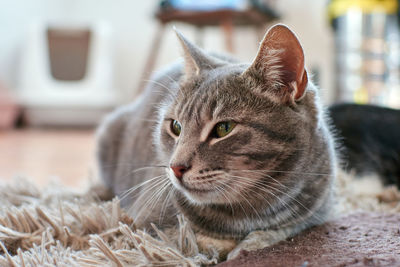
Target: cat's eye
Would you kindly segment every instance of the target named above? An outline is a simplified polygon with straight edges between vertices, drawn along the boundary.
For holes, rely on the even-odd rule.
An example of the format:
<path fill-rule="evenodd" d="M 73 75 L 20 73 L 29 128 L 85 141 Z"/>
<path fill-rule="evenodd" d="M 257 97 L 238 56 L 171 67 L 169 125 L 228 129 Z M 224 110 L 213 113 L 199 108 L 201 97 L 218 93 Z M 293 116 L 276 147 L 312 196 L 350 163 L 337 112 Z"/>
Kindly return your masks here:
<path fill-rule="evenodd" d="M 217 138 L 221 138 L 227 135 L 233 130 L 236 125 L 236 123 L 231 121 L 226 121 L 228 122 L 221 122 L 216 124 L 214 130 L 215 135 Z"/>
<path fill-rule="evenodd" d="M 177 120 L 173 120 L 171 123 L 171 130 L 173 133 L 174 134 L 177 136 L 179 136 L 181 132 L 181 125 Z"/>

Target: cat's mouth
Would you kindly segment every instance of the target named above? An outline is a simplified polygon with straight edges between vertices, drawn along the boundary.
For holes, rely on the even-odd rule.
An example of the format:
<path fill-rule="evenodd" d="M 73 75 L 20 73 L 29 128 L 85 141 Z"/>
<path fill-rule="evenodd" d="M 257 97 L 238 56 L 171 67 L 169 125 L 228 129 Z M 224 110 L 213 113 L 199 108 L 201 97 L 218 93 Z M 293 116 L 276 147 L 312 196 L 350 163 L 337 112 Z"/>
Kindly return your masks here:
<path fill-rule="evenodd" d="M 180 183 L 181 190 L 186 197 L 188 199 L 195 203 L 202 204 L 209 203 L 213 203 L 217 201 L 218 197 L 218 192 L 213 186 L 209 185 L 206 186 L 202 185 L 192 185 L 182 182 L 184 183 Z"/>
<path fill-rule="evenodd" d="M 177 179 L 174 175 L 172 178 L 172 182 L 177 189 L 179 190 L 190 200 L 197 203 L 208 203 L 215 202 L 219 198 L 218 189 L 216 189 L 218 182 L 218 177 L 222 173 L 215 173 L 211 174 L 195 176 L 191 176 L 183 177 L 183 179 Z"/>
<path fill-rule="evenodd" d="M 215 190 L 216 174 L 212 175 L 209 175 L 194 177 L 187 178 L 180 181 L 180 185 L 186 190 L 189 192 L 199 194 L 203 194 L 211 192 Z"/>

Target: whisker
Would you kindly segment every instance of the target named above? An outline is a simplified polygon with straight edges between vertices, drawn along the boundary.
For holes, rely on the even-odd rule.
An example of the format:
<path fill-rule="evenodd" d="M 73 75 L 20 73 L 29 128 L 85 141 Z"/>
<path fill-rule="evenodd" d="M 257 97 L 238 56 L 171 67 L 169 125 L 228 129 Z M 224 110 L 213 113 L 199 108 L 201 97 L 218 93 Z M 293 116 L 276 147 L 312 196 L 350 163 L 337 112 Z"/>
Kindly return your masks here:
<path fill-rule="evenodd" d="M 150 216 L 150 215 L 154 209 L 158 201 L 161 197 L 164 192 L 170 185 L 169 179 L 168 178 L 165 182 L 156 189 L 158 190 L 153 191 L 150 198 L 145 201 L 145 205 L 142 206 L 137 214 L 138 217 L 142 216 L 142 213 L 145 209 L 147 213 L 147 215 L 143 218 L 146 219 Z M 150 208 L 149 206 L 150 204 Z"/>
<path fill-rule="evenodd" d="M 258 181 L 255 181 L 252 183 L 249 181 L 236 180 L 237 182 L 242 184 L 245 185 L 255 186 L 256 185 L 261 185 L 263 184 L 259 184 Z M 272 207 L 271 203 L 270 203 L 266 197 L 266 196 L 263 195 L 257 192 L 256 193 L 253 189 L 252 193 L 254 193 L 260 197 L 262 199 L 266 200 L 268 205 L 271 207 Z M 242 178 L 244 177 L 241 177 L 229 175 L 231 177 Z M 266 193 L 272 193 L 267 191 L 266 191 L 262 191 Z M 258 189 L 260 189 L 259 187 Z"/>
<path fill-rule="evenodd" d="M 225 189 L 217 185 L 216 185 L 215 189 L 227 200 L 229 205 L 230 205 L 232 212 L 232 216 L 234 216 L 234 209 L 230 199 L 228 197 L 225 193 L 226 191 Z"/>
<path fill-rule="evenodd" d="M 289 171 L 277 170 L 248 170 L 234 169 L 230 169 L 234 171 L 251 172 L 258 172 L 265 173 L 263 172 L 282 173 L 300 174 L 310 175 L 321 176 L 330 175 L 328 176 L 333 176 L 333 174 L 327 173 L 322 173 L 304 172 Z"/>
<path fill-rule="evenodd" d="M 258 190 L 262 190 L 260 191 L 267 194 L 270 194 L 276 198 L 278 198 L 279 202 L 280 200 L 284 206 L 287 206 L 286 202 L 285 202 L 272 192 L 263 188 L 262 187 L 263 185 L 264 184 L 259 181 L 255 181 L 251 180 L 251 181 L 246 177 L 237 176 L 229 175 L 231 177 L 242 179 L 246 179 L 244 180 L 236 180 L 239 184 L 253 186 L 261 186 L 261 187 L 257 187 Z M 268 205 L 271 207 L 272 211 L 276 214 L 276 213 L 273 208 L 273 205 L 269 202 L 267 198 L 259 193 L 252 190 L 252 193 L 254 193 L 258 195 L 262 199 L 266 200 Z M 288 208 L 290 208 L 289 205 Z"/>
<path fill-rule="evenodd" d="M 159 120 L 153 119 L 136 119 L 140 121 L 150 122 L 154 122 L 159 123 Z"/>
<path fill-rule="evenodd" d="M 169 80 L 176 84 L 178 84 L 178 82 L 169 75 L 165 73 L 163 73 L 163 76 L 167 77 Z"/>
<path fill-rule="evenodd" d="M 156 194 L 154 198 L 149 200 L 149 204 L 151 201 L 152 203 L 150 207 L 150 211 L 152 211 L 155 207 L 158 202 L 162 196 L 164 192 L 167 188 L 171 185 L 168 180 L 166 182 L 161 185 L 159 189 L 157 194 Z"/>
<path fill-rule="evenodd" d="M 179 86 L 179 82 L 175 80 L 169 75 L 164 73 L 163 75 L 169 79 L 169 80 L 173 82 L 173 84 L 175 84 L 178 88 Z M 184 91 L 182 90 L 178 90 L 178 93 L 183 96 L 184 96 Z"/>
<path fill-rule="evenodd" d="M 135 173 L 139 171 L 146 170 L 152 168 L 168 168 L 168 166 L 164 165 L 151 165 L 147 166 L 144 166 L 139 168 L 132 171 L 131 174 Z"/>
<path fill-rule="evenodd" d="M 283 191 L 282 191 L 275 187 L 269 186 L 277 191 L 287 196 L 291 199 L 297 203 L 308 212 L 312 214 L 311 216 L 315 217 L 321 223 L 325 221 L 324 219 L 305 206 L 298 200 L 289 194 Z"/>
<path fill-rule="evenodd" d="M 120 176 L 120 180 L 124 180 L 127 177 L 139 171 L 140 171 L 153 168 L 167 168 L 167 166 L 163 165 L 147 165 L 149 166 L 145 166 L 132 170 L 134 171 L 129 171 L 129 172 L 125 174 Z M 132 165 L 129 163 L 118 163 L 113 166 L 123 165 Z M 124 191 L 122 195 L 123 195 L 127 192 L 126 191 L 133 189 L 132 188 L 130 189 L 126 189 L 128 190 Z M 113 165 L 107 165 L 109 166 L 104 166 L 110 168 L 113 167 L 111 166 Z M 140 186 L 140 184 L 139 184 L 136 186 Z M 145 183 L 147 181 L 146 179 Z"/>
<path fill-rule="evenodd" d="M 161 83 L 157 81 L 149 79 L 143 81 L 146 82 L 150 82 L 160 86 L 167 90 L 174 99 L 176 100 L 176 95 L 175 95 L 176 93 L 174 92 L 164 84 Z"/>
<path fill-rule="evenodd" d="M 253 210 L 259 219 L 262 220 L 258 212 L 250 202 L 248 201 L 246 196 L 244 197 L 243 197 L 243 201 L 244 199 L 247 203 Z M 244 196 L 242 194 L 246 192 L 242 192 L 239 190 L 237 190 L 231 186 L 227 184 L 223 184 L 228 187 L 232 190 L 237 193 L 241 196 Z M 240 203 L 239 201 L 238 203 Z"/>
<path fill-rule="evenodd" d="M 285 188 L 290 189 L 290 188 L 285 185 L 281 183 L 277 180 L 275 179 L 271 176 L 267 174 L 263 173 L 262 174 L 269 178 L 273 179 L 275 181 L 280 185 Z M 254 171 L 251 170 L 250 172 L 253 172 L 258 173 L 260 172 Z M 245 178 L 244 176 L 243 178 Z"/>
<path fill-rule="evenodd" d="M 120 195 L 121 200 L 125 198 L 126 197 L 134 191 L 141 187 L 162 177 L 166 175 L 164 174 L 162 175 L 160 175 L 147 180 L 128 189 L 121 194 L 121 197 Z"/>
<path fill-rule="evenodd" d="M 110 168 L 120 166 L 130 166 L 134 167 L 135 165 L 133 163 L 129 162 L 115 162 L 117 163 L 102 164 L 102 168 Z M 139 167 L 139 169 L 146 168 L 166 168 L 169 166 L 163 165 L 147 165 L 145 166 Z M 134 172 L 138 169 L 136 169 L 132 171 Z M 128 173 L 131 174 L 131 173 L 132 172 Z"/>
<path fill-rule="evenodd" d="M 171 185 L 173 184 L 170 184 L 172 188 L 169 191 L 166 197 L 162 206 L 160 215 L 159 219 L 159 223 L 161 226 L 162 222 L 163 218 L 164 218 L 167 207 L 170 203 L 170 199 L 173 194 L 175 191 L 174 186 Z"/>
<path fill-rule="evenodd" d="M 265 186 L 272 190 L 274 190 L 286 196 L 295 202 L 303 208 L 315 218 L 320 222 L 321 222 L 325 221 L 317 214 L 316 214 L 297 199 L 292 196 L 289 194 L 277 188 L 267 184 L 259 182 L 258 185 L 263 186 Z M 274 195 L 282 204 L 293 212 L 300 217 L 300 219 L 304 221 L 306 219 L 302 217 L 301 217 L 298 212 L 288 205 L 289 204 L 277 195 L 273 194 L 274 193 L 266 190 L 267 189 L 261 188 L 257 188 L 265 193 L 269 193 Z M 280 182 L 271 177 L 269 178 L 272 178 L 277 185 L 284 186 Z M 237 178 L 248 179 L 246 180 L 250 179 L 248 177 L 236 176 Z M 249 182 L 247 180 L 248 184 L 249 186 Z M 241 182 L 243 183 L 243 179 Z M 287 189 L 288 187 L 285 186 Z"/>
<path fill-rule="evenodd" d="M 142 210 L 148 207 L 152 202 L 153 198 L 155 198 L 158 194 L 161 189 L 168 183 L 168 179 L 165 179 L 165 178 L 148 188 L 143 192 L 141 192 L 141 193 L 137 199 L 136 199 L 131 207 L 131 211 L 138 210 L 135 213 L 138 218 L 142 212 Z M 149 214 L 151 213 L 150 211 Z"/>

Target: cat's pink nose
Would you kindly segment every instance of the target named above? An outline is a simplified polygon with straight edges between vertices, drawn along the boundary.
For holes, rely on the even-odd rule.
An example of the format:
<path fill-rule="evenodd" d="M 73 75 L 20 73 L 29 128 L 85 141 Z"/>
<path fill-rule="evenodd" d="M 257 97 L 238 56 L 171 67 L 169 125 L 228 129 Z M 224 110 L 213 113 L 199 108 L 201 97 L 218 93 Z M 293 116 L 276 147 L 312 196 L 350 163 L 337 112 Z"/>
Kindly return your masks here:
<path fill-rule="evenodd" d="M 170 166 L 170 167 L 173 171 L 175 175 L 179 180 L 182 179 L 182 178 L 184 174 L 189 168 L 185 166 L 179 165 L 175 166 Z"/>

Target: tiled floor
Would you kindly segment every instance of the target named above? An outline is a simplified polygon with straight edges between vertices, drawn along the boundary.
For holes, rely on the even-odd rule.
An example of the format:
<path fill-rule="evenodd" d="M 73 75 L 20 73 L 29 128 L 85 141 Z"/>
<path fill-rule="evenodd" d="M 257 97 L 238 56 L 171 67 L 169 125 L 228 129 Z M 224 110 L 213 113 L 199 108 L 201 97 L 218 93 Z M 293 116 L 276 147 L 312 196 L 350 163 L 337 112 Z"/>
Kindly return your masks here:
<path fill-rule="evenodd" d="M 29 129 L 27 130 L 18 130 L 8 131 L 0 130 L 0 180 L 10 180 L 14 177 L 19 176 L 24 176 L 34 181 L 38 185 L 42 186 L 50 182 L 55 177 L 60 180 L 62 184 L 76 188 L 81 188 L 86 185 L 89 177 L 94 177 L 95 168 L 94 159 L 94 130 L 44 129 Z"/>

